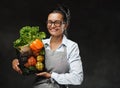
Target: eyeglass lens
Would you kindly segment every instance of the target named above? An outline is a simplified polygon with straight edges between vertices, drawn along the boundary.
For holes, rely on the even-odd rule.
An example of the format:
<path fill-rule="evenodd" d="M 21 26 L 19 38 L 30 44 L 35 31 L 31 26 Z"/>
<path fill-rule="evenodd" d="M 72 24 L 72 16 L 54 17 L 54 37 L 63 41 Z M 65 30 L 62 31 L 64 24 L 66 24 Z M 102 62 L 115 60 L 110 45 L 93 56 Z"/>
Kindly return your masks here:
<path fill-rule="evenodd" d="M 53 23 L 55 27 L 56 25 L 57 27 L 61 26 L 62 22 L 63 21 L 57 20 L 53 22 L 50 20 L 48 20 L 47 23 L 48 26 L 51 26 Z"/>

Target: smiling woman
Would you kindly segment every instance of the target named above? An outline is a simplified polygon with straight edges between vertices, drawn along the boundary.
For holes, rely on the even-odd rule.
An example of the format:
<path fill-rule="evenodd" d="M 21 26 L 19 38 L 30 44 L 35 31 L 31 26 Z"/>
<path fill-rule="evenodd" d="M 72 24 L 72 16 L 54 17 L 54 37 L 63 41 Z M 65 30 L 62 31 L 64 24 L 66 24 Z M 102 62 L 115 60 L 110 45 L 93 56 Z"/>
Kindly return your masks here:
<path fill-rule="evenodd" d="M 65 88 L 69 86 L 70 85 L 81 85 L 81 84 L 83 80 L 83 72 L 82 63 L 79 51 L 79 48 L 77 43 L 67 38 L 65 33 L 68 29 L 69 24 L 70 20 L 70 11 L 67 7 L 60 5 L 56 8 L 56 9 L 52 11 L 48 14 L 47 25 L 48 32 L 51 34 L 50 38 L 42 40 L 44 44 L 45 48 L 45 72 L 41 72 L 36 74 L 37 76 L 36 81 L 34 85 L 34 88 Z M 19 63 L 17 59 L 13 60 L 13 68 L 17 71 L 21 69 L 19 68 L 18 68 L 17 63 Z M 15 69 L 16 66 L 18 69 Z M 41 65 L 40 63 L 39 65 Z"/>

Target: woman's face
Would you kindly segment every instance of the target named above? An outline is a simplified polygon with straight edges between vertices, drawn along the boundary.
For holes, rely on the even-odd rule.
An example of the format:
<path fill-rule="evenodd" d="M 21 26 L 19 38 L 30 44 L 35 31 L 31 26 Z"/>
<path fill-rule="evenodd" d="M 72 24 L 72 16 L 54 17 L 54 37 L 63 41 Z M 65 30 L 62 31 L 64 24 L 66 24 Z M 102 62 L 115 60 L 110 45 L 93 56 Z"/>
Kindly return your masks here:
<path fill-rule="evenodd" d="M 49 33 L 53 36 L 61 36 L 66 28 L 67 27 L 65 23 L 63 21 L 63 16 L 59 13 L 51 13 L 48 15 L 47 26 Z"/>

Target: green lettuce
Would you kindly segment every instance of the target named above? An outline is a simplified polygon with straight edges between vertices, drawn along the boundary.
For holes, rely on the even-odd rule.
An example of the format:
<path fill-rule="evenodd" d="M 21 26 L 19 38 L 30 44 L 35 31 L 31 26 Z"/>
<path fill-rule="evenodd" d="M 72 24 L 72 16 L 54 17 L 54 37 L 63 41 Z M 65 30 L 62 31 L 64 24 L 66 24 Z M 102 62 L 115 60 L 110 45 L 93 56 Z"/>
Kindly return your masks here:
<path fill-rule="evenodd" d="M 18 48 L 20 46 L 28 45 L 33 41 L 36 39 L 38 39 L 43 40 L 41 39 L 46 38 L 46 33 L 45 32 L 41 32 L 38 26 L 31 26 L 33 27 L 29 26 L 24 26 L 26 27 L 22 27 L 19 32 L 20 33 L 20 37 L 13 42 L 13 44 L 14 48 Z"/>

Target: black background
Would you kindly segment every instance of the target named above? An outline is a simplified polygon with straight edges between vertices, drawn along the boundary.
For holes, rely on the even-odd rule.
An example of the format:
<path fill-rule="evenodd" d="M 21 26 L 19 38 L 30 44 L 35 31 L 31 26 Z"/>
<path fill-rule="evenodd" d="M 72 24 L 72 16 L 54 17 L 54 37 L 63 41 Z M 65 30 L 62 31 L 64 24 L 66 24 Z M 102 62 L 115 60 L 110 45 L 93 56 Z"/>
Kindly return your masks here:
<path fill-rule="evenodd" d="M 24 26 L 28 25 L 33 26 L 40 26 L 41 30 L 46 32 L 47 33 L 46 25 L 46 21 L 49 10 L 53 9 L 56 5 L 56 4 L 61 3 L 65 4 L 70 8 L 71 12 L 71 21 L 70 28 L 68 31 L 68 38 L 78 43 L 80 48 L 80 53 L 83 64 L 84 74 L 84 80 L 81 86 L 78 86 L 70 87 L 75 88 L 120 88 L 120 73 L 119 69 L 120 63 L 119 65 L 120 59 L 120 42 L 119 38 L 120 36 L 119 31 L 120 15 L 119 6 L 120 8 L 119 3 L 111 0 L 58 0 L 1 0 L 0 3 L 0 88 L 30 88 L 34 80 L 34 75 L 28 76 L 29 77 L 24 77 L 18 74 L 12 69 L 11 64 L 12 59 L 15 58 L 15 51 L 13 47 L 13 42 L 19 35 L 19 29 Z"/>

